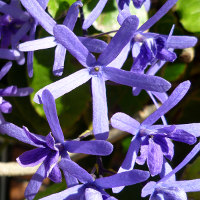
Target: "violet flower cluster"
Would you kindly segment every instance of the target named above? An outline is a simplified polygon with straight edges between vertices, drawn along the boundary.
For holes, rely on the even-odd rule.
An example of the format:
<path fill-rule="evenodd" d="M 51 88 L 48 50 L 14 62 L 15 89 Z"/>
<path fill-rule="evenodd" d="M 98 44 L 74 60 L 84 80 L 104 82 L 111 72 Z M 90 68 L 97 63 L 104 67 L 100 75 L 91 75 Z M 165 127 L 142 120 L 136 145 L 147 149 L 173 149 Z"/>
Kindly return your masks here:
<path fill-rule="evenodd" d="M 197 42 L 197 38 L 190 36 L 173 36 L 174 25 L 167 35 L 147 31 L 166 14 L 175 4 L 178 0 L 167 0 L 155 14 L 139 27 L 139 18 L 131 13 L 129 7 L 131 3 L 138 9 L 145 5 L 146 10 L 150 10 L 150 0 L 117 0 L 119 14 L 117 19 L 120 27 L 108 44 L 104 41 L 90 36 L 77 36 L 74 31 L 80 10 L 84 5 L 81 1 L 77 1 L 70 6 L 62 24 L 58 24 L 56 20 L 52 18 L 46 10 L 49 0 L 12 0 L 8 5 L 0 0 L 0 40 L 1 44 L 0 53 L 0 58 L 15 61 L 19 64 L 24 64 L 25 60 L 24 52 L 28 52 L 27 57 L 28 76 L 33 77 L 33 52 L 55 47 L 55 53 L 52 74 L 60 77 L 63 73 L 67 50 L 80 64 L 83 68 L 42 88 L 36 92 L 33 100 L 38 104 L 42 104 L 51 131 L 45 136 L 33 133 L 26 127 L 19 127 L 11 122 L 5 120 L 2 113 L 11 113 L 12 105 L 3 97 L 12 96 L 27 96 L 32 92 L 32 88 L 17 88 L 17 86 L 10 86 L 0 90 L 0 133 L 14 138 L 24 143 L 34 146 L 34 149 L 25 152 L 15 160 L 23 167 L 33 167 L 39 165 L 38 169 L 32 177 L 26 189 L 25 194 L 26 199 L 30 200 L 34 199 L 40 188 L 44 179 L 48 178 L 55 183 L 62 182 L 62 172 L 67 185 L 67 189 L 41 199 L 46 200 L 63 199 L 90 200 L 112 200 L 117 199 L 105 190 L 112 189 L 113 193 L 119 193 L 124 187 L 144 182 L 146 183 L 141 192 L 141 198 L 150 195 L 150 200 L 187 200 L 186 192 L 195 192 L 200 190 L 200 179 L 182 181 L 176 180 L 175 174 L 189 162 L 200 150 L 199 142 L 176 168 L 172 169 L 171 164 L 174 154 L 174 145 L 173 141 L 180 142 L 190 145 L 194 145 L 200 135 L 200 123 L 180 124 L 169 125 L 164 115 L 178 104 L 188 92 L 191 84 L 188 80 L 181 83 L 168 95 L 167 91 L 171 88 L 171 83 L 161 77 L 154 75 L 168 62 L 174 62 L 177 57 L 175 50 L 193 47 Z M 109 155 L 115 150 L 108 140 L 110 130 L 106 91 L 106 85 L 108 81 L 117 85 L 130 86 L 134 96 L 139 95 L 141 90 L 145 90 L 151 98 L 157 109 L 141 123 L 132 117 L 122 112 L 115 113 L 110 119 L 112 127 L 129 133 L 133 136 L 126 156 L 118 171 L 114 173 L 108 170 L 113 175 L 105 176 L 102 161 L 97 162 L 98 169 L 96 173 L 92 170 L 91 174 L 70 159 L 70 153 L 77 153 L 94 155 L 98 158 Z M 94 140 L 78 139 L 66 140 L 59 122 L 56 107 L 56 99 L 74 90 L 87 82 L 91 84 L 92 108 L 93 112 L 92 119 L 92 132 L 95 138 Z M 87 30 L 102 12 L 108 0 L 100 0 L 82 24 L 82 29 Z M 130 51 L 132 55 L 133 63 L 129 71 L 122 69 Z M 50 35 L 44 38 L 36 38 L 36 30 L 39 25 Z M 9 62 L 0 70 L 0 80 L 8 73 L 13 63 Z M 139 166 L 147 163 L 148 171 L 135 169 L 136 162 Z M 156 183 L 150 178 L 158 175 Z M 161 103 L 159 107 L 157 100 Z"/>

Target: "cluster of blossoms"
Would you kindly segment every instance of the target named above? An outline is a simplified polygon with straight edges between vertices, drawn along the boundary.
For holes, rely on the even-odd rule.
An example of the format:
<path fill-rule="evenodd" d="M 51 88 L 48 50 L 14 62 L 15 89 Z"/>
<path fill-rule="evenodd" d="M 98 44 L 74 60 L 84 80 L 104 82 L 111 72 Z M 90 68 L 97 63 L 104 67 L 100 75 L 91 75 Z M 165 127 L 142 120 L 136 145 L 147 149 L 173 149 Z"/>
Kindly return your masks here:
<path fill-rule="evenodd" d="M 7 135 L 25 143 L 35 146 L 35 149 L 25 152 L 17 158 L 17 162 L 24 167 L 32 167 L 40 164 L 39 168 L 30 181 L 25 192 L 25 197 L 29 200 L 33 199 L 39 190 L 43 180 L 47 177 L 57 184 L 62 181 L 61 169 L 67 184 L 67 190 L 43 198 L 43 200 L 51 199 L 110 200 L 116 199 L 104 190 L 110 188 L 115 193 L 119 193 L 126 186 L 146 182 L 142 190 L 142 198 L 150 194 L 150 200 L 187 200 L 186 192 L 200 191 L 200 179 L 183 181 L 177 181 L 175 174 L 191 160 L 200 150 L 199 142 L 183 161 L 174 169 L 169 165 L 174 155 L 174 141 L 182 142 L 191 145 L 195 144 L 200 134 L 200 123 L 169 125 L 165 119 L 164 115 L 181 101 L 190 88 L 190 82 L 186 81 L 179 84 L 169 96 L 166 92 L 170 89 L 171 85 L 167 80 L 154 75 L 168 62 L 174 62 L 177 56 L 174 50 L 192 47 L 197 43 L 196 37 L 186 36 L 173 36 L 174 25 L 167 36 L 146 31 L 164 16 L 175 4 L 178 0 L 168 0 L 152 17 L 139 27 L 139 20 L 137 16 L 130 13 L 129 6 L 132 2 L 137 9 L 144 5 L 147 11 L 150 6 L 150 0 L 117 0 L 119 13 L 118 22 L 121 26 L 109 43 L 90 37 L 77 36 L 73 31 L 79 15 L 79 10 L 83 5 L 81 1 L 77 1 L 71 5 L 62 24 L 58 24 L 45 10 L 49 0 L 12 0 L 8 5 L 0 0 L 0 40 L 1 44 L 0 53 L 0 59 L 15 60 L 22 65 L 25 61 L 24 52 L 28 52 L 27 57 L 28 76 L 33 77 L 33 51 L 56 47 L 53 67 L 53 74 L 60 77 L 63 73 L 66 50 L 85 68 L 42 88 L 35 94 L 34 101 L 39 104 L 43 104 L 44 111 L 51 130 L 47 136 L 43 136 L 32 133 L 25 127 L 21 128 L 12 123 L 5 120 L 2 114 L 11 112 L 12 105 L 3 99 L 4 96 L 25 96 L 33 92 L 31 88 L 18 89 L 17 86 L 10 86 L 4 89 L 0 89 L 0 133 Z M 129 133 L 133 135 L 129 148 L 124 161 L 116 174 L 105 177 L 100 161 L 98 174 L 99 178 L 89 173 L 70 159 L 69 153 L 80 153 L 99 156 L 106 156 L 112 153 L 114 147 L 107 141 L 109 134 L 109 123 L 106 90 L 106 84 L 108 80 L 118 84 L 132 87 L 132 95 L 138 95 L 142 89 L 146 91 L 158 109 L 154 112 L 141 123 L 124 113 L 115 113 L 110 119 L 112 127 Z M 91 86 L 93 114 L 93 133 L 96 140 L 65 140 L 57 114 L 55 100 L 90 80 Z M 96 6 L 82 25 L 82 29 L 88 29 L 101 13 L 108 0 L 100 0 Z M 35 39 L 35 32 L 39 24 L 50 36 L 43 38 Z M 133 61 L 130 71 L 126 71 L 122 68 L 131 50 Z M 0 80 L 10 69 L 13 63 L 9 62 L 0 70 Z M 149 171 L 134 169 L 135 164 L 144 165 L 146 160 Z M 156 182 L 150 181 L 150 177 L 160 175 L 160 180 Z M 162 124 L 154 124 L 161 118 Z M 100 55 L 96 59 L 93 53 Z M 157 100 L 162 104 L 159 108 Z"/>

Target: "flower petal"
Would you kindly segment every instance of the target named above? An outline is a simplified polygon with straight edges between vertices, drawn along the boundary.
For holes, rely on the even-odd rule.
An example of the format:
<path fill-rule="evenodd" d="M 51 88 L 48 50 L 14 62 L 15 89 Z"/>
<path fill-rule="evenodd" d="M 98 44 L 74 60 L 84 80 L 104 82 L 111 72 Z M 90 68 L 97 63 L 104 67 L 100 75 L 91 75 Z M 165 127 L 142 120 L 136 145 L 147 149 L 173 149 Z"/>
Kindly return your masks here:
<path fill-rule="evenodd" d="M 65 94 L 71 91 L 77 87 L 88 81 L 91 77 L 91 76 L 88 71 L 88 69 L 82 69 L 66 77 L 48 85 L 41 89 L 36 93 L 34 97 L 34 101 L 37 103 L 41 103 L 40 98 L 41 100 L 42 93 L 45 89 L 49 90 L 55 99 L 56 99 Z"/>
<path fill-rule="evenodd" d="M 85 200 L 103 200 L 102 194 L 98 191 L 94 189 L 90 188 L 86 188 L 85 191 Z"/>
<path fill-rule="evenodd" d="M 138 121 L 124 113 L 123 113 L 117 112 L 119 113 L 115 113 L 111 118 L 111 124 L 113 127 L 123 131 L 125 131 L 132 134 L 133 135 L 134 135 L 138 132 L 140 127 L 140 123 Z"/>
<path fill-rule="evenodd" d="M 81 153 L 93 155 L 98 155 L 105 156 L 111 154 L 113 150 L 113 145 L 110 143 L 106 141 L 97 140 L 95 141 L 64 141 L 66 142 L 62 144 L 64 145 L 66 150 L 73 153 Z"/>
<path fill-rule="evenodd" d="M 92 79 L 92 89 L 93 107 L 93 131 L 96 139 L 101 140 L 106 140 L 108 137 L 109 128 L 108 111 L 107 104 L 106 93 L 105 82 L 101 76 L 93 76 Z"/>
<path fill-rule="evenodd" d="M 58 164 L 56 164 L 52 170 L 49 175 L 49 177 L 53 182 L 58 183 L 62 182 L 62 175 L 60 170 L 58 166 Z"/>
<path fill-rule="evenodd" d="M 149 172 L 146 171 L 133 169 L 133 170 L 125 172 L 119 173 L 116 174 L 111 176 L 107 177 L 100 178 L 95 180 L 94 183 L 99 186 L 105 189 L 116 187 L 125 186 L 136 184 L 144 181 L 148 179 L 149 177 Z"/>
<path fill-rule="evenodd" d="M 128 43 L 129 43 L 138 27 L 139 23 L 139 22 L 138 18 L 134 15 L 133 15 L 126 18 L 121 27 L 112 39 L 105 50 L 103 52 L 98 58 L 97 62 L 104 66 L 108 65 L 108 64 L 114 60 Z"/>
<path fill-rule="evenodd" d="M 163 115 L 169 111 L 171 109 L 178 103 L 180 102 L 185 95 L 189 89 L 190 85 L 190 81 L 186 81 L 179 84 L 165 102 L 154 112 L 147 118 L 143 121 L 141 125 L 148 126 L 152 125 L 155 122 Z"/>
<path fill-rule="evenodd" d="M 132 87 L 138 87 L 145 90 L 152 91 L 163 92 L 168 90 L 171 86 L 171 85 L 169 82 L 162 78 L 155 76 L 148 75 L 135 73 L 134 72 L 126 71 L 124 70 L 111 67 L 105 67 L 103 71 L 104 71 L 104 75 L 103 73 L 104 78 L 108 79 L 109 80 L 120 84 L 125 85 Z"/>
<path fill-rule="evenodd" d="M 43 108 L 47 119 L 50 127 L 52 131 L 54 138 L 55 136 L 56 141 L 61 143 L 64 142 L 64 138 L 63 134 L 59 121 L 57 114 L 55 101 L 52 95 L 49 90 L 44 90 L 42 94 L 42 96 Z"/>
<path fill-rule="evenodd" d="M 16 50 L 10 49 L 6 49 L 0 48 L 0 57 L 1 59 L 14 60 L 18 60 L 20 57 L 20 52 Z"/>
<path fill-rule="evenodd" d="M 95 63 L 96 62 L 95 58 L 81 42 L 78 38 L 69 28 L 64 25 L 56 25 L 54 28 L 54 35 L 56 39 L 56 41 L 63 45 L 82 65 L 86 67 L 91 65 Z"/>
<path fill-rule="evenodd" d="M 38 50 L 51 48 L 56 46 L 57 44 L 55 40 L 55 37 L 51 36 L 50 36 L 48 37 L 47 37 L 35 40 L 29 41 L 19 44 L 18 49 L 21 51 L 25 52 L 30 51 L 34 51 Z"/>
<path fill-rule="evenodd" d="M 27 9 L 27 10 L 38 22 L 46 31 L 52 35 L 53 35 L 53 28 L 56 24 L 56 23 L 53 18 L 52 18 L 47 14 L 36 0 L 21 0 L 22 5 Z"/>
<path fill-rule="evenodd" d="M 0 73 L 0 80 L 6 75 L 11 68 L 12 66 L 12 62 L 9 62 L 7 63 L 1 68 Z"/>

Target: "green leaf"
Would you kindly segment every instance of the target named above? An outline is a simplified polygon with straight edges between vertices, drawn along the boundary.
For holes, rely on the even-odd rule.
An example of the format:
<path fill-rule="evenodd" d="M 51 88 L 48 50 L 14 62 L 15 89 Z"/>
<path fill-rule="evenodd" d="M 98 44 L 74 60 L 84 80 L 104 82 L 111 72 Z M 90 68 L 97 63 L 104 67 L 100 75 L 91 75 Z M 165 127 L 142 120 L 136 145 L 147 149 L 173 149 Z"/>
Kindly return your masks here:
<path fill-rule="evenodd" d="M 95 28 L 96 29 L 103 32 L 107 32 L 119 29 L 120 27 L 120 26 L 117 21 L 117 17 L 119 13 L 117 6 L 116 0 L 109 0 L 106 5 L 102 13 L 101 14 L 93 24 L 93 25 Z M 143 5 L 141 9 L 135 9 L 131 2 L 130 4 L 130 11 L 133 15 L 137 15 L 140 21 L 140 25 L 144 23 L 148 18 L 147 13 Z M 84 5 L 83 9 L 85 16 L 86 19 L 87 17 L 98 2 L 97 0 L 92 0 L 94 1 L 90 1 L 86 6 Z"/>
<path fill-rule="evenodd" d="M 171 64 L 168 64 L 165 69 L 164 75 L 163 79 L 164 78 L 169 81 L 175 81 L 179 79 L 181 75 L 185 72 L 186 66 L 186 64 L 182 63 L 175 63 Z"/>
<path fill-rule="evenodd" d="M 128 151 L 132 138 L 133 137 L 129 137 L 122 140 L 122 142 L 123 152 L 126 153 Z"/>
<path fill-rule="evenodd" d="M 180 21 L 183 26 L 187 31 L 194 32 L 200 32 L 200 1 L 198 0 L 179 0 L 177 3 L 177 10 L 180 17 Z"/>
<path fill-rule="evenodd" d="M 48 6 L 48 10 L 52 17 L 55 18 L 56 18 L 60 16 L 75 2 L 77 1 L 75 0 L 49 0 Z"/>

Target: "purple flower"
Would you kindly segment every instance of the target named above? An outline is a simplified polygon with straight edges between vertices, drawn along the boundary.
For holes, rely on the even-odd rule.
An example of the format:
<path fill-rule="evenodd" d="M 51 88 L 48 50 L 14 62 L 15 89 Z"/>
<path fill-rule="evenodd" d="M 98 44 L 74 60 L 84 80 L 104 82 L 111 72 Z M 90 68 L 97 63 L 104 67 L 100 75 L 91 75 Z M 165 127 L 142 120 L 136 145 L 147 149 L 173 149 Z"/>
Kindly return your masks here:
<path fill-rule="evenodd" d="M 76 185 L 56 194 L 51 195 L 47 197 L 42 198 L 41 200 L 51 200 L 55 199 L 63 200 L 72 199 L 99 200 L 115 200 L 115 198 L 110 196 L 110 195 L 105 192 L 104 189 L 107 189 L 118 186 L 124 186 L 136 184 L 144 181 L 148 179 L 150 174 L 146 171 L 138 170 L 130 170 L 132 171 L 116 174 L 112 176 L 101 178 L 94 180 L 90 174 L 75 163 L 69 160 L 62 160 L 59 164 L 63 171 L 72 171 L 71 169 L 73 169 L 73 177 L 74 176 L 83 184 L 79 185 Z"/>
<path fill-rule="evenodd" d="M 92 88 L 93 104 L 93 131 L 97 139 L 107 139 L 109 130 L 108 123 L 105 81 L 108 80 L 121 84 L 129 86 L 136 86 L 144 89 L 151 90 L 159 92 L 163 92 L 169 89 L 170 83 L 159 77 L 147 76 L 125 71 L 114 67 L 107 67 L 119 54 L 124 47 L 128 44 L 129 40 L 135 32 L 135 28 L 138 24 L 138 19 L 134 16 L 129 16 L 124 22 L 122 26 L 115 36 L 111 41 L 107 47 L 100 55 L 97 60 L 80 41 L 74 33 L 68 28 L 62 25 L 58 25 L 54 27 L 54 33 L 56 40 L 62 44 L 86 69 L 83 69 L 67 77 L 53 83 L 45 87 L 37 92 L 34 98 L 34 102 L 40 103 L 39 98 L 41 95 L 43 90 L 46 89 L 50 90 L 55 99 L 67 93 L 91 79 Z"/>
<path fill-rule="evenodd" d="M 142 190 L 142 197 L 146 197 L 147 195 L 151 195 L 149 200 L 155 200 L 159 199 L 168 200 L 187 200 L 187 197 L 186 192 L 195 192 L 200 191 L 200 179 L 190 180 L 177 181 L 175 177 L 175 173 L 176 173 L 182 168 L 199 152 L 200 148 L 200 143 L 198 143 L 186 157 L 174 170 L 168 167 L 164 170 L 166 170 L 165 176 L 158 181 L 157 183 L 152 181 L 146 184 Z"/>
<path fill-rule="evenodd" d="M 173 144 L 170 139 L 177 141 L 182 142 L 189 144 L 194 144 L 196 141 L 196 137 L 200 137 L 200 124 L 198 123 L 178 125 L 153 125 L 160 117 L 166 113 L 171 109 L 184 97 L 188 90 L 190 86 L 190 81 L 185 81 L 178 86 L 169 97 L 157 110 L 144 120 L 141 124 L 137 121 L 129 116 L 123 113 L 115 113 L 111 119 L 112 126 L 119 129 L 130 133 L 134 136 L 132 140 L 128 151 L 125 159 L 118 172 L 130 170 L 134 167 L 135 161 L 139 164 L 144 164 L 146 160 L 149 169 L 152 176 L 160 174 L 163 166 L 163 155 L 170 160 L 172 159 L 173 155 Z M 140 155 L 138 158 L 137 155 L 140 148 Z"/>
<path fill-rule="evenodd" d="M 82 153 L 94 155 L 109 155 L 112 151 L 113 147 L 109 142 L 105 141 L 64 141 L 64 138 L 62 130 L 60 126 L 56 111 L 56 106 L 53 97 L 49 91 L 45 90 L 42 95 L 42 99 L 46 116 L 50 127 L 52 132 L 47 135 L 46 137 L 37 135 L 30 132 L 25 127 L 22 129 L 18 127 L 11 123 L 3 123 L 0 127 L 0 131 L 2 134 L 6 134 L 19 140 L 37 147 L 37 148 L 26 152 L 21 155 L 17 160 L 20 165 L 24 167 L 35 166 L 41 163 L 40 167 L 37 171 L 33 176 L 26 189 L 25 195 L 29 200 L 33 199 L 36 194 L 37 193 L 44 178 L 49 177 L 52 181 L 57 182 L 61 182 L 61 173 L 58 164 L 59 158 L 61 155 L 61 159 L 70 159 L 70 158 L 67 152 L 78 153 Z M 77 181 L 75 177 L 69 173 L 66 172 L 65 175 L 68 186 L 74 185 Z"/>
<path fill-rule="evenodd" d="M 27 52 L 43 49 L 51 48 L 56 46 L 55 53 L 55 57 L 54 61 L 53 70 L 54 75 L 59 76 L 61 76 L 63 72 L 65 59 L 66 51 L 65 47 L 56 40 L 54 36 L 53 29 L 56 24 L 56 21 L 47 14 L 37 2 L 36 0 L 22 0 L 23 5 L 28 11 L 38 22 L 48 33 L 52 35 L 52 36 L 47 37 L 31 41 L 28 41 L 19 45 L 19 50 L 22 51 L 29 51 Z M 82 7 L 82 3 L 81 1 L 77 1 L 70 7 L 68 11 L 64 21 L 63 24 L 71 30 L 73 30 L 78 17 L 79 11 L 79 7 Z M 98 52 L 96 53 L 102 52 L 102 51 L 107 45 L 106 43 L 100 40 L 94 39 L 89 38 L 79 37 L 80 41 L 90 50 L 93 52 Z"/>
<path fill-rule="evenodd" d="M 1 112 L 4 113 L 10 113 L 12 110 L 12 105 L 2 97 L 17 96 L 26 96 L 33 92 L 33 89 L 28 87 L 26 88 L 17 88 L 17 86 L 9 86 L 3 89 L 0 89 L 0 123 L 6 122 L 5 121 Z M 12 62 L 9 62 L 5 64 L 0 71 L 0 80 L 6 75 L 11 68 L 12 66 Z"/>

